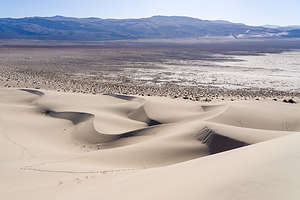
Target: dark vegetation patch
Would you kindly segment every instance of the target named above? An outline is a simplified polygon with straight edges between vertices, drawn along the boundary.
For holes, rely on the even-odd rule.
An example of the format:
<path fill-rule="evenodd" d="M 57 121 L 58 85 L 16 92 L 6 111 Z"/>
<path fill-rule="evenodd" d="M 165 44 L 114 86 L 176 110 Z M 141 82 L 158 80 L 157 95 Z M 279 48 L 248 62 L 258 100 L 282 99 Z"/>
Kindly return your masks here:
<path fill-rule="evenodd" d="M 284 103 L 295 104 L 297 103 L 295 100 L 291 99 L 288 100 L 286 99 L 283 100 Z"/>

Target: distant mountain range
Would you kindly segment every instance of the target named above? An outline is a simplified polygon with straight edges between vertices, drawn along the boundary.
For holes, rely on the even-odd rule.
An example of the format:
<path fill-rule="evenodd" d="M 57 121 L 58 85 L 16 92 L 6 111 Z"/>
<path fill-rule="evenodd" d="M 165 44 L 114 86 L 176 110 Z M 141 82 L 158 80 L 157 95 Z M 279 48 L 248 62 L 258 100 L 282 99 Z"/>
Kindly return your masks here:
<path fill-rule="evenodd" d="M 52 17 L 35 17 L 17 18 L 0 18 L 0 39 L 27 39 L 50 40 L 77 40 L 82 41 L 105 40 L 143 39 L 160 39 L 183 38 L 195 38 L 215 36 L 230 37 L 237 39 L 242 38 L 263 38 L 300 37 L 300 27 L 297 26 L 288 28 L 271 26 L 250 26 L 239 23 L 233 23 L 226 21 L 218 20 L 216 21 L 202 20 L 194 18 L 177 16 L 154 16 L 149 18 L 133 19 L 112 19 L 90 18 L 75 18 L 58 16 Z"/>

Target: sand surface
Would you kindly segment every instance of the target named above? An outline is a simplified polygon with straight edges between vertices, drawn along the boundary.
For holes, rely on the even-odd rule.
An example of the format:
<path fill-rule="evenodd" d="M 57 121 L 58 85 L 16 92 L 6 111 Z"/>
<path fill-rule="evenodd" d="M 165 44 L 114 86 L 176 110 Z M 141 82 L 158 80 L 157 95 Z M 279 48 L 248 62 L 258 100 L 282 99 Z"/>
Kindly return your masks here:
<path fill-rule="evenodd" d="M 111 199 L 137 200 L 146 199 L 182 199 L 186 200 L 213 199 L 299 199 L 300 195 L 300 133 L 300 104 L 288 104 L 271 100 L 257 101 L 253 100 L 215 103 L 202 103 L 185 100 L 162 97 L 107 95 L 98 95 L 63 93 L 51 91 L 12 88 L 0 90 L 0 185 L 1 199 L 45 200 L 62 199 L 88 200 Z"/>

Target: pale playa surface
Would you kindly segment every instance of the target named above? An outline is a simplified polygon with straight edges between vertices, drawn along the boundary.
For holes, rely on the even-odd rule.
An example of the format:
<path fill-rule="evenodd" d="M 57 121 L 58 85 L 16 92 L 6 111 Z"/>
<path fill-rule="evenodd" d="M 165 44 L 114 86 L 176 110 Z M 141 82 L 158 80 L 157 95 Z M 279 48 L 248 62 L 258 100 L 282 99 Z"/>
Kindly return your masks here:
<path fill-rule="evenodd" d="M 71 94 L 48 91 L 25 91 L 14 89 L 0 89 L 0 181 L 1 199 L 76 199 L 126 199 L 130 200 L 151 199 L 196 199 L 299 199 L 300 193 L 300 106 L 271 101 L 254 101 L 232 102 L 220 104 L 202 104 L 190 101 L 176 100 L 160 97 L 138 97 L 95 95 Z"/>

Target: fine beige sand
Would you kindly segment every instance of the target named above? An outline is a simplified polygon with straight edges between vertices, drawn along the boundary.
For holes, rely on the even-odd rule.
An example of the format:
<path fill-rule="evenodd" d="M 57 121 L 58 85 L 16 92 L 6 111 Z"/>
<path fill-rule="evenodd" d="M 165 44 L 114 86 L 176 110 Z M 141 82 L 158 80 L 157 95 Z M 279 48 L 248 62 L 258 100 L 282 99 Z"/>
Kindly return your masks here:
<path fill-rule="evenodd" d="M 65 93 L 50 91 L 11 88 L 13 89 L 0 89 L 0 198 L 8 200 L 48 200 L 59 199 L 88 200 L 111 199 L 115 200 L 174 199 L 178 200 L 259 199 L 300 199 L 300 104 L 289 104 L 269 100 L 261 101 L 254 100 L 216 103 L 202 103 L 179 99 L 172 99 L 164 97 L 141 97 L 114 95 L 96 95 Z"/>

